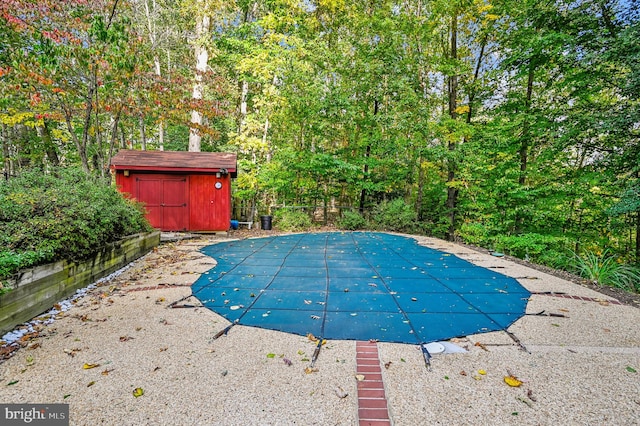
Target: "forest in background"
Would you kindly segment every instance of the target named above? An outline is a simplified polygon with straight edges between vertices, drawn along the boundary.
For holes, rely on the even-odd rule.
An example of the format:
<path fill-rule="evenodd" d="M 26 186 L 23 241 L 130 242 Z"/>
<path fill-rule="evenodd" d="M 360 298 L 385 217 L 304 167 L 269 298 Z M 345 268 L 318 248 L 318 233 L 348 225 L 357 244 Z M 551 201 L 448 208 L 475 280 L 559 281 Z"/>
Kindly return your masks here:
<path fill-rule="evenodd" d="M 358 213 L 367 218 L 383 206 L 413 227 L 409 231 L 472 243 L 556 267 L 566 267 L 573 253 L 626 265 L 640 262 L 640 8 L 635 0 L 542 1 L 538 0 L 268 0 L 3 0 L 0 4 L 0 163 L 6 180 L 34 168 L 46 171 L 61 166 L 78 166 L 87 174 L 109 181 L 109 160 L 120 148 L 237 152 L 240 170 L 233 188 L 235 216 L 270 214 L 282 208 L 304 208 L 320 222 L 335 222 L 341 215 Z"/>

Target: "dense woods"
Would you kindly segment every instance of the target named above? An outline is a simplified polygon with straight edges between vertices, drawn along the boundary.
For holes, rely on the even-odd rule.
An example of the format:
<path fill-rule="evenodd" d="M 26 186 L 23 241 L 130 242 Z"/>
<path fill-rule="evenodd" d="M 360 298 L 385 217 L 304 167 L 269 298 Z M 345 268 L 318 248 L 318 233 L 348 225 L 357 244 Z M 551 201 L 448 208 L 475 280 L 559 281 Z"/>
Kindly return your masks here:
<path fill-rule="evenodd" d="M 87 174 L 107 178 L 109 160 L 119 148 L 238 152 L 240 171 L 233 190 L 236 217 L 273 213 L 282 207 L 304 209 L 319 222 L 333 222 L 346 213 L 368 216 L 385 204 L 408 211 L 413 231 L 464 241 L 559 267 L 567 267 L 573 255 L 614 256 L 616 263 L 637 263 L 640 256 L 640 10 L 634 0 L 541 1 L 537 0 L 234 0 L 4 0 L 0 5 L 0 119 L 1 164 L 7 180 L 32 167 L 46 171 L 61 165 L 79 165 Z"/>

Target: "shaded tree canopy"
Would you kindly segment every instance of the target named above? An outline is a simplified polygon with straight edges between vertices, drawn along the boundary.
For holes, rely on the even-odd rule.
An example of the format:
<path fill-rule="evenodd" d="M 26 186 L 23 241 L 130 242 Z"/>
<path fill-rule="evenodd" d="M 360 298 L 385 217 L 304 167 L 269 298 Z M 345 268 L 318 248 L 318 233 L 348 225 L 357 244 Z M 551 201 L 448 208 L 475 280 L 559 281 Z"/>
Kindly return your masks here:
<path fill-rule="evenodd" d="M 0 135 L 3 170 L 8 177 L 26 168 L 78 164 L 89 174 L 107 175 L 110 157 L 120 148 L 186 150 L 195 134 L 202 151 L 232 151 L 239 154 L 240 174 L 234 185 L 235 215 L 244 217 L 269 212 L 279 206 L 306 206 L 327 220 L 348 210 L 370 213 L 379 203 L 400 199 L 415 211 L 417 231 L 513 251 L 551 264 L 563 250 L 614 250 L 628 261 L 637 261 L 640 253 L 638 183 L 640 176 L 640 18 L 636 1 L 609 0 L 541 1 L 486 0 L 426 1 L 373 0 L 286 0 L 221 2 L 210 0 L 4 0 L 0 6 Z"/>

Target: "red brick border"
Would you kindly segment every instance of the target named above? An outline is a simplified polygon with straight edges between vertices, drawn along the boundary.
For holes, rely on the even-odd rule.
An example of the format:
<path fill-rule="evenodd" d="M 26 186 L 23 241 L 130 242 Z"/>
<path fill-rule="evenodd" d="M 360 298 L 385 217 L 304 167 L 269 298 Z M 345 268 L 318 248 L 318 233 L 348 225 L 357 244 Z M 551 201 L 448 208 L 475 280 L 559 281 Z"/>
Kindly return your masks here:
<path fill-rule="evenodd" d="M 542 295 L 555 297 L 586 301 L 593 302 L 599 302 L 597 303 L 605 302 L 611 304 L 618 305 L 622 305 L 622 303 L 615 299 L 604 299 L 588 297 L 578 296 L 561 293 L 539 292 L 534 292 L 533 295 Z"/>
<path fill-rule="evenodd" d="M 190 287 L 192 284 L 167 284 L 162 283 L 152 286 L 139 287 L 127 288 L 120 288 L 126 293 L 140 291 L 147 291 L 154 290 L 171 288 L 186 287 Z"/>
<path fill-rule="evenodd" d="M 357 374 L 365 376 L 363 381 L 358 381 L 357 385 L 358 393 L 358 412 L 359 426 L 391 426 L 391 421 L 388 413 L 388 409 L 377 346 L 377 342 L 368 342 L 356 341 L 356 356 Z"/>

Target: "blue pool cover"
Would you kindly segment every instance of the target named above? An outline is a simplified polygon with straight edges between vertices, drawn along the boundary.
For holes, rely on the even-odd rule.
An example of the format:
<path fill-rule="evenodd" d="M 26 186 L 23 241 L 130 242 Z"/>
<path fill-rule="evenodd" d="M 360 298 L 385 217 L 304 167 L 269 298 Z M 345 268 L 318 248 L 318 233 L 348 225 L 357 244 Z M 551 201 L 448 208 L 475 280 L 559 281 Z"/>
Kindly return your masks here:
<path fill-rule="evenodd" d="M 419 344 L 479 333 L 506 329 L 524 314 L 530 293 L 514 279 L 488 269 L 476 266 L 453 255 L 418 245 L 415 239 L 390 234 L 367 232 L 331 232 L 277 236 L 224 242 L 202 248 L 203 253 L 217 260 L 217 266 L 202 275 L 192 286 L 193 293 L 205 306 L 221 315 L 231 322 L 303 335 L 312 334 L 325 339 L 366 340 Z"/>

